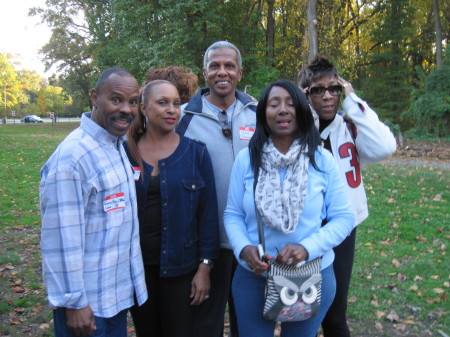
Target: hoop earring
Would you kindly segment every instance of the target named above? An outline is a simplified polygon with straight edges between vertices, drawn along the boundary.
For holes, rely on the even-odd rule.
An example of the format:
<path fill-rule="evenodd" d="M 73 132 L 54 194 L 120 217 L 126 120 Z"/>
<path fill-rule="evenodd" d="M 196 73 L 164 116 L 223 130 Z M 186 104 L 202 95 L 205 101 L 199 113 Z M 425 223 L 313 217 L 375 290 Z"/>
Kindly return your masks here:
<path fill-rule="evenodd" d="M 143 131 L 145 132 L 147 128 L 147 123 L 148 119 L 146 115 L 144 115 L 143 127 Z"/>

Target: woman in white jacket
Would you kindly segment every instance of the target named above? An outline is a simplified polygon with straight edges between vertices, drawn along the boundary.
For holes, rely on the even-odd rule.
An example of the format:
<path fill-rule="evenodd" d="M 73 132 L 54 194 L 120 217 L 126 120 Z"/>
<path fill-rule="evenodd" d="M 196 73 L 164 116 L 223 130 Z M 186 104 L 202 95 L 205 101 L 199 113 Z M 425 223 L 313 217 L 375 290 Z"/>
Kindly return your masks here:
<path fill-rule="evenodd" d="M 368 217 L 367 200 L 361 174 L 361 166 L 366 163 L 374 163 L 385 159 L 394 153 L 396 149 L 396 141 L 389 128 L 379 120 L 377 115 L 367 104 L 356 95 L 350 83 L 340 77 L 334 65 L 326 57 L 316 56 L 314 60 L 298 73 L 298 84 L 307 96 L 309 102 L 315 113 L 316 122 L 324 147 L 332 153 L 341 175 L 344 179 L 355 216 L 354 229 L 349 237 L 334 249 L 335 253 L 334 268 L 337 284 L 337 289 L 335 299 L 322 324 L 325 337 L 332 337 L 351 336 L 346 321 L 347 298 L 353 264 L 356 232 L 356 227 Z M 344 92 L 343 109 L 342 116 L 338 111 L 342 91 Z"/>

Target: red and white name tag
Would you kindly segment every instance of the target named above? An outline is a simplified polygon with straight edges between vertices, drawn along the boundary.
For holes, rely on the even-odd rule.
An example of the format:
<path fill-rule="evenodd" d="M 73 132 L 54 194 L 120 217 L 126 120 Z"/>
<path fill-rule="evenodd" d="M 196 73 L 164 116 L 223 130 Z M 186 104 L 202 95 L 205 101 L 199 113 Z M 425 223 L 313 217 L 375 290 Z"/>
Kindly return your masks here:
<path fill-rule="evenodd" d="M 140 167 L 133 167 L 134 172 L 133 173 L 133 177 L 134 181 L 138 181 L 140 177 L 140 173 L 141 173 Z"/>
<path fill-rule="evenodd" d="M 109 212 L 115 210 L 125 208 L 125 199 L 124 194 L 125 193 L 121 192 L 109 196 L 105 198 L 103 202 L 104 210 L 105 212 Z"/>
<path fill-rule="evenodd" d="M 240 127 L 239 129 L 240 139 L 243 140 L 250 140 L 253 135 L 255 131 L 255 129 L 254 128 L 246 127 Z"/>

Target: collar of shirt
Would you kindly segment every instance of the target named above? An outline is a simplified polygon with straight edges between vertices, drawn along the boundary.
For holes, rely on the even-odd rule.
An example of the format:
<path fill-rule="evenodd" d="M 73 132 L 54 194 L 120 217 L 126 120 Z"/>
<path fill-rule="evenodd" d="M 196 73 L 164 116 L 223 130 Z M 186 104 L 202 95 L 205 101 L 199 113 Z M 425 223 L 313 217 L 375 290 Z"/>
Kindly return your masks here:
<path fill-rule="evenodd" d="M 118 137 L 111 134 L 91 119 L 92 112 L 87 112 L 82 115 L 82 119 L 80 124 L 80 128 L 84 130 L 100 143 L 108 145 L 117 145 L 125 140 L 125 136 Z"/>
<path fill-rule="evenodd" d="M 203 110 L 211 113 L 217 116 L 221 113 L 222 109 L 221 109 L 206 99 L 205 95 L 203 95 L 202 98 Z M 233 104 L 230 105 L 226 111 L 227 111 L 227 117 L 229 122 L 231 122 L 236 105 L 236 99 L 235 97 Z"/>

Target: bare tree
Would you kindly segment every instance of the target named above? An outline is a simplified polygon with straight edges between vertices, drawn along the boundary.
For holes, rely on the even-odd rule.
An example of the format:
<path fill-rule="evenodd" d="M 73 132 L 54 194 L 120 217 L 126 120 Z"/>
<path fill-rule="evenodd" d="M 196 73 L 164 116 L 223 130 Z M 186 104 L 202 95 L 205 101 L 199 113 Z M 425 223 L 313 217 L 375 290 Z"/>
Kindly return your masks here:
<path fill-rule="evenodd" d="M 314 57 L 318 52 L 317 29 L 317 0 L 308 0 L 307 18 L 308 22 L 307 34 L 309 43 L 309 56 L 308 61 L 311 62 Z"/>
<path fill-rule="evenodd" d="M 439 3 L 438 0 L 433 0 L 433 10 L 435 22 L 436 38 L 436 63 L 438 68 L 441 67 L 443 62 L 442 57 L 442 29 L 440 19 Z"/>
<path fill-rule="evenodd" d="M 266 53 L 268 65 L 272 65 L 274 57 L 275 34 L 275 21 L 273 13 L 274 11 L 274 0 L 267 0 L 268 7 L 267 16 L 267 33 L 266 37 L 267 45 L 267 53 Z"/>

